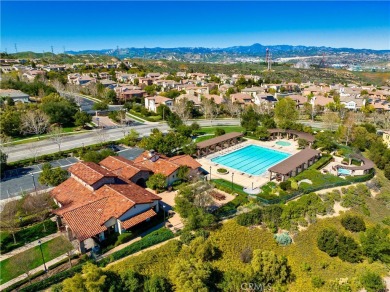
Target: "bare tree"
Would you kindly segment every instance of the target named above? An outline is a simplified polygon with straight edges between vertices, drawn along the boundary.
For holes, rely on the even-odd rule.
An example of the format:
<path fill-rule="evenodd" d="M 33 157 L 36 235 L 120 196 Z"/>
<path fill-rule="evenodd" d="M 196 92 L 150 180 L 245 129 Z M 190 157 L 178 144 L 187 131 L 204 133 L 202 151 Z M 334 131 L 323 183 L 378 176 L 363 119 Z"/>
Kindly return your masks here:
<path fill-rule="evenodd" d="M 205 119 L 209 118 L 211 125 L 213 119 L 216 115 L 215 108 L 215 104 L 213 101 L 213 100 L 204 99 L 203 98 L 201 107 L 205 117 Z"/>
<path fill-rule="evenodd" d="M 25 274 L 28 279 L 30 285 L 31 283 L 31 267 L 32 263 L 36 260 L 36 254 L 32 252 L 22 252 L 24 253 L 19 253 L 12 257 L 13 263 L 13 268 L 17 270 L 18 274 Z"/>
<path fill-rule="evenodd" d="M 356 122 L 359 123 L 363 123 L 366 119 L 366 114 L 360 111 L 355 114 Z"/>
<path fill-rule="evenodd" d="M 387 112 L 383 113 L 383 123 L 384 129 L 389 129 L 390 125 L 390 113 L 389 111 L 385 111 Z"/>
<path fill-rule="evenodd" d="M 188 99 L 186 98 L 182 98 L 180 99 L 176 99 L 174 105 L 174 110 L 181 119 L 185 122 L 190 118 L 191 114 L 189 109 L 187 105 L 188 101 Z"/>
<path fill-rule="evenodd" d="M 194 205 L 205 210 L 211 205 L 214 203 L 213 199 L 211 195 L 211 192 L 213 188 L 212 185 L 207 182 L 199 182 L 195 185 L 197 189 L 194 189 Z"/>
<path fill-rule="evenodd" d="M 64 136 L 64 132 L 62 127 L 60 126 L 54 126 L 50 128 L 49 134 L 50 138 L 54 143 L 58 145 L 58 150 L 60 153 L 61 149 L 61 144 L 63 140 Z"/>
<path fill-rule="evenodd" d="M 126 111 L 122 110 L 118 111 L 118 117 L 120 121 L 120 126 L 119 124 L 122 134 L 123 132 L 124 137 L 126 136 L 128 124 L 127 124 L 128 122 L 126 114 Z"/>
<path fill-rule="evenodd" d="M 332 131 L 334 131 L 335 130 L 337 125 L 340 121 L 340 119 L 337 113 L 328 111 L 329 112 L 325 112 L 323 116 L 323 122 L 325 123 L 326 127 Z"/>
<path fill-rule="evenodd" d="M 348 145 L 349 141 L 351 137 L 353 128 L 356 122 L 354 113 L 350 112 L 349 112 L 346 117 L 343 123 L 343 134 L 345 141 L 345 145 Z"/>
<path fill-rule="evenodd" d="M 16 220 L 19 209 L 17 200 L 13 200 L 8 202 L 2 201 L 1 200 L 0 226 L 2 230 L 6 230 L 10 232 L 12 234 L 15 245 L 17 243 L 15 234 L 16 232 L 19 228 L 19 222 Z"/>
<path fill-rule="evenodd" d="M 31 194 L 29 195 L 25 198 L 23 206 L 26 211 L 31 214 L 35 214 L 40 221 L 42 222 L 45 233 L 46 231 L 46 227 L 44 221 L 48 218 L 48 214 L 51 209 L 53 201 L 49 193 L 37 193 L 35 194 Z"/>
<path fill-rule="evenodd" d="M 57 91 L 63 91 L 65 88 L 64 84 L 60 81 L 60 80 L 56 79 L 52 81 L 51 84 Z"/>
<path fill-rule="evenodd" d="M 44 113 L 40 110 L 30 110 L 22 116 L 21 123 L 21 128 L 23 133 L 28 134 L 32 134 L 39 135 L 44 133 L 48 130 L 49 126 L 49 117 Z"/>
<path fill-rule="evenodd" d="M 101 144 L 105 143 L 108 139 L 109 138 L 108 135 L 104 129 L 100 128 L 95 130 L 95 136 L 99 144 Z"/>
<path fill-rule="evenodd" d="M 240 105 L 231 101 L 231 99 L 227 99 L 225 106 L 228 112 L 232 118 L 236 116 L 238 117 L 241 110 Z"/>
<path fill-rule="evenodd" d="M 52 251 L 52 253 L 57 253 L 56 250 L 57 249 L 61 252 L 65 250 L 66 253 L 68 257 L 68 261 L 71 268 L 72 267 L 72 263 L 71 261 L 72 255 L 73 255 L 76 248 L 76 246 L 75 248 L 76 243 L 70 241 L 67 236 L 66 233 L 61 233 L 61 235 L 59 238 L 59 244 L 55 246 L 53 246 Z"/>

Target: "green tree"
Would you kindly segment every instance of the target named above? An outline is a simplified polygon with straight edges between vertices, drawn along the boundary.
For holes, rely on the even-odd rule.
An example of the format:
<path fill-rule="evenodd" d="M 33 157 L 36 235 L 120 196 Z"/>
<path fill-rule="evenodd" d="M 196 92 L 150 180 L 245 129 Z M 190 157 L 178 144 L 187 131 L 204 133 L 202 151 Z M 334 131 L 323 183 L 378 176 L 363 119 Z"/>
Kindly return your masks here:
<path fill-rule="evenodd" d="M 187 166 L 184 165 L 180 166 L 177 173 L 177 177 L 181 180 L 183 181 L 187 181 L 188 180 L 188 176 L 190 171 L 190 168 Z"/>
<path fill-rule="evenodd" d="M 98 102 L 93 104 L 92 109 L 98 111 L 108 110 L 108 108 L 109 108 L 107 103 L 103 101 L 102 102 Z"/>
<path fill-rule="evenodd" d="M 165 189 L 167 185 L 166 179 L 167 180 L 166 176 L 160 173 L 156 173 L 149 177 L 149 178 L 146 183 L 147 187 L 154 190 L 161 191 Z"/>
<path fill-rule="evenodd" d="M 169 275 L 170 279 L 173 284 L 175 291 L 182 292 L 191 292 L 189 291 L 198 292 L 205 292 L 210 290 L 208 288 L 210 279 L 212 273 L 212 269 L 209 263 L 204 263 L 199 260 L 193 259 L 183 259 L 179 258 L 170 270 Z"/>
<path fill-rule="evenodd" d="M 305 148 L 308 144 L 307 140 L 302 138 L 299 138 L 298 141 L 298 145 L 300 149 L 301 149 Z"/>
<path fill-rule="evenodd" d="M 291 98 L 287 97 L 287 98 L 280 99 L 275 105 L 275 118 L 279 127 L 285 129 L 287 128 L 298 119 L 299 113 L 296 107 L 296 103 Z"/>
<path fill-rule="evenodd" d="M 364 287 L 367 291 L 368 292 L 373 292 L 384 291 L 386 287 L 384 282 L 382 278 L 379 274 L 370 271 L 366 271 L 365 273 L 361 275 L 360 280 L 360 281 Z"/>
<path fill-rule="evenodd" d="M 353 232 L 357 232 L 364 231 L 366 230 L 366 226 L 364 221 L 363 218 L 359 217 L 360 216 L 353 215 L 347 214 L 349 215 L 345 215 L 341 220 L 341 223 L 345 229 L 346 229 Z"/>
<path fill-rule="evenodd" d="M 258 126 L 255 132 L 255 136 L 260 140 L 266 140 L 270 137 L 270 133 L 268 131 L 266 127 L 262 126 L 259 127 Z"/>
<path fill-rule="evenodd" d="M 286 257 L 278 257 L 273 251 L 268 251 L 254 250 L 253 254 L 253 258 L 251 262 L 251 266 L 253 270 L 255 279 L 261 283 L 266 285 L 271 284 L 287 284 L 291 279 L 292 273 L 291 268 L 288 264 Z"/>
<path fill-rule="evenodd" d="M 338 238 L 338 246 L 337 244 L 338 254 L 339 258 L 343 260 L 348 262 L 355 263 L 360 262 L 362 258 L 362 251 L 359 245 L 355 242 L 353 238 L 349 237 L 350 236 L 339 235 Z"/>
<path fill-rule="evenodd" d="M 258 126 L 258 125 L 260 118 L 258 114 L 257 114 L 252 106 L 248 106 L 241 115 L 241 126 L 245 128 L 247 132 L 248 131 L 255 131 Z"/>
<path fill-rule="evenodd" d="M 222 128 L 218 128 L 218 126 L 215 130 L 215 136 L 220 136 L 225 134 L 226 133 L 224 129 Z"/>
<path fill-rule="evenodd" d="M 366 232 L 361 234 L 360 239 L 362 247 L 363 253 L 366 256 L 372 261 L 380 260 L 385 263 L 390 263 L 390 236 L 389 238 L 390 231 L 388 228 L 382 227 L 379 224 L 375 226 L 367 228 Z"/>
<path fill-rule="evenodd" d="M 315 138 L 314 147 L 317 148 L 321 148 L 322 150 L 333 151 L 337 146 L 335 140 L 335 135 L 330 131 L 323 131 L 325 132 L 320 132 L 316 134 Z"/>
<path fill-rule="evenodd" d="M 55 123 L 65 125 L 72 125 L 74 122 L 74 116 L 79 110 L 77 105 L 73 99 L 68 99 L 60 96 L 60 95 L 51 93 L 50 95 L 43 97 L 40 106 L 43 112 L 48 115 L 50 119 L 50 123 Z"/>
<path fill-rule="evenodd" d="M 337 256 L 338 254 L 338 234 L 336 230 L 328 228 L 321 230 L 318 236 L 317 241 L 317 245 L 320 250 L 325 252 L 330 256 Z"/>
<path fill-rule="evenodd" d="M 76 126 L 83 127 L 88 123 L 90 123 L 92 120 L 92 116 L 88 114 L 87 113 L 82 111 L 78 111 L 74 116 L 75 124 Z"/>
<path fill-rule="evenodd" d="M 173 129 L 175 129 L 182 125 L 183 125 L 183 121 L 181 119 L 178 115 L 177 113 L 170 113 L 166 118 L 168 126 Z"/>
<path fill-rule="evenodd" d="M 130 146 L 133 147 L 137 144 L 139 137 L 140 134 L 134 129 L 131 129 L 127 135 L 122 139 L 122 143 L 126 145 L 126 146 Z"/>
<path fill-rule="evenodd" d="M 144 292 L 168 292 L 172 291 L 172 288 L 168 280 L 165 278 L 155 275 L 151 276 L 153 277 L 147 279 L 144 283 Z"/>
<path fill-rule="evenodd" d="M 123 285 L 123 291 L 127 291 L 136 292 L 141 290 L 141 279 L 140 275 L 139 275 L 133 271 L 129 270 L 128 270 L 123 274 L 122 273 L 121 278 Z"/>
<path fill-rule="evenodd" d="M 3 112 L 1 113 L 0 118 L 0 129 L 1 133 L 11 137 L 15 137 L 19 135 L 21 130 L 21 112 L 17 111 L 8 108 Z"/>
<path fill-rule="evenodd" d="M 68 171 L 59 167 L 53 168 L 50 163 L 45 163 L 42 167 L 42 171 L 38 179 L 39 183 L 44 184 L 42 185 L 56 186 L 60 184 L 65 181 L 68 177 Z"/>
<path fill-rule="evenodd" d="M 115 156 L 116 154 L 113 150 L 109 149 L 104 149 L 100 151 L 98 151 L 90 150 L 81 155 L 82 160 L 86 162 L 91 162 L 98 163 L 102 160 L 109 156 Z"/>
<path fill-rule="evenodd" d="M 1 150 L 0 151 L 0 177 L 2 177 L 5 170 L 7 166 L 7 161 L 8 155 Z"/>

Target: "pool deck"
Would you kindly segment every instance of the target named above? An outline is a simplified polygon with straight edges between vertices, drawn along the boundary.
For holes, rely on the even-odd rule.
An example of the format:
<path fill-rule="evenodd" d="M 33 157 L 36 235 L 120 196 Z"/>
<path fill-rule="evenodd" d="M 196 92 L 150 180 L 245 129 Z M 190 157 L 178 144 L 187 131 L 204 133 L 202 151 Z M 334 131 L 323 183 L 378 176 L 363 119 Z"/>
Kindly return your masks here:
<path fill-rule="evenodd" d="M 225 149 L 211 154 L 205 157 L 196 160 L 201 164 L 203 169 L 209 172 L 211 167 L 211 179 L 223 179 L 228 181 L 232 181 L 232 173 L 234 173 L 233 178 L 233 182 L 240 185 L 244 187 L 252 187 L 252 182 L 254 188 L 259 187 L 269 182 L 269 175 L 268 171 L 263 174 L 259 176 L 246 174 L 238 170 L 214 163 L 211 159 L 221 155 L 227 154 L 234 151 L 249 145 L 255 145 L 291 154 L 295 154 L 301 150 L 298 149 L 298 145 L 297 141 L 282 139 L 281 140 L 263 141 L 248 139 L 244 142 Z M 225 168 L 230 172 L 227 174 L 221 174 L 217 173 L 217 168 Z M 288 146 L 280 146 L 275 143 L 279 141 L 286 141 L 292 144 Z"/>

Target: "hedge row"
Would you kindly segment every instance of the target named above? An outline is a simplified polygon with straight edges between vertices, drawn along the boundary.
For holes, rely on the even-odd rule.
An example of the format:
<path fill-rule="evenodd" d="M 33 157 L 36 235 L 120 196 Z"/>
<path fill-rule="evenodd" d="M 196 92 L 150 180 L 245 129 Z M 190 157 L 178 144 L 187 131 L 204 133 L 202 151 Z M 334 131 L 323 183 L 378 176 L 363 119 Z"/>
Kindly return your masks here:
<path fill-rule="evenodd" d="M 147 235 L 140 240 L 114 253 L 108 258 L 106 258 L 98 262 L 99 267 L 103 267 L 112 262 L 120 259 L 137 252 L 149 247 L 167 240 L 173 238 L 174 234 L 170 230 L 165 228 L 161 228 Z M 67 270 L 66 270 L 41 281 L 25 287 L 18 291 L 24 291 L 29 292 L 40 291 L 60 282 L 61 282 L 67 278 L 72 277 L 77 273 L 82 271 L 83 264 L 79 264 Z"/>
<path fill-rule="evenodd" d="M 105 266 L 110 263 L 118 260 L 142 250 L 149 247 L 167 240 L 173 238 L 174 236 L 173 232 L 166 228 L 161 228 L 147 235 L 140 240 L 112 254 L 107 258 L 105 258 L 98 262 L 98 266 Z"/>

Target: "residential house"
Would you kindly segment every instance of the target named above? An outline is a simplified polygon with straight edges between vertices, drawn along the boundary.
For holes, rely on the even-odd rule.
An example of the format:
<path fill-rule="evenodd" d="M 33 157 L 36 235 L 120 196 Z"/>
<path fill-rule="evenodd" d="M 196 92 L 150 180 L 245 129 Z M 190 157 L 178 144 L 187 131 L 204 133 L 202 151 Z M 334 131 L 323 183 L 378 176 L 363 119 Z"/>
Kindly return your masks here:
<path fill-rule="evenodd" d="M 130 181 L 92 162 L 80 162 L 73 165 L 68 169 L 71 174 L 71 177 L 51 191 L 51 196 L 59 207 L 52 212 L 56 215 L 58 226 L 65 231 L 71 241 L 76 240 L 78 243 L 80 252 L 85 253 L 106 239 L 107 235 L 115 232 L 120 233 L 150 219 L 152 217 L 156 215 L 159 210 L 159 202 L 161 198 Z"/>
<path fill-rule="evenodd" d="M 116 87 L 114 90 L 116 91 L 118 99 L 123 101 L 125 102 L 131 100 L 135 98 L 141 98 L 146 96 L 146 92 L 145 91 L 140 89 L 140 87 L 134 86 L 124 86 L 120 87 Z"/>
<path fill-rule="evenodd" d="M 99 72 L 98 75 L 100 79 L 111 79 L 111 75 L 107 72 Z"/>
<path fill-rule="evenodd" d="M 9 73 L 13 71 L 12 66 L 1 66 L 1 71 L 4 73 Z"/>
<path fill-rule="evenodd" d="M 248 105 L 253 104 L 253 99 L 251 95 L 243 93 L 234 93 L 236 94 L 231 94 L 230 96 L 232 103 L 238 103 L 242 105 Z"/>
<path fill-rule="evenodd" d="M 201 166 L 195 159 L 188 155 L 184 155 L 176 156 L 169 158 L 154 151 L 150 150 L 144 152 L 134 160 L 135 165 L 144 167 L 153 171 L 154 174 L 159 173 L 164 175 L 167 179 L 167 185 L 170 185 L 174 182 L 178 180 L 178 171 L 181 166 L 188 166 L 190 171 L 189 175 L 192 176 L 197 175 Z"/>
<path fill-rule="evenodd" d="M 28 103 L 30 98 L 31 97 L 27 94 L 26 94 L 19 90 L 9 89 L 0 89 L 0 97 L 6 97 L 6 98 L 10 97 L 15 102 L 19 102 Z"/>
<path fill-rule="evenodd" d="M 144 84 L 148 86 L 148 85 L 152 85 L 154 80 L 151 78 L 139 78 L 139 84 Z"/>
<path fill-rule="evenodd" d="M 117 83 L 115 81 L 106 79 L 102 79 L 104 80 L 99 80 L 99 81 L 105 88 L 114 89 L 116 87 Z"/>
<path fill-rule="evenodd" d="M 157 107 L 162 104 L 166 105 L 167 106 L 171 109 L 173 105 L 173 99 L 168 98 L 161 96 L 154 96 L 152 97 L 146 97 L 145 100 L 145 107 L 150 111 L 157 112 Z"/>
<path fill-rule="evenodd" d="M 32 81 L 37 77 L 35 76 L 41 75 L 45 75 L 45 71 L 41 70 L 30 70 L 25 72 L 24 72 L 22 76 L 25 78 L 26 78 L 30 81 Z"/>
<path fill-rule="evenodd" d="M 145 76 L 148 78 L 155 79 L 155 78 L 159 78 L 161 74 L 159 73 L 155 73 L 151 72 L 153 73 L 149 73 Z"/>

